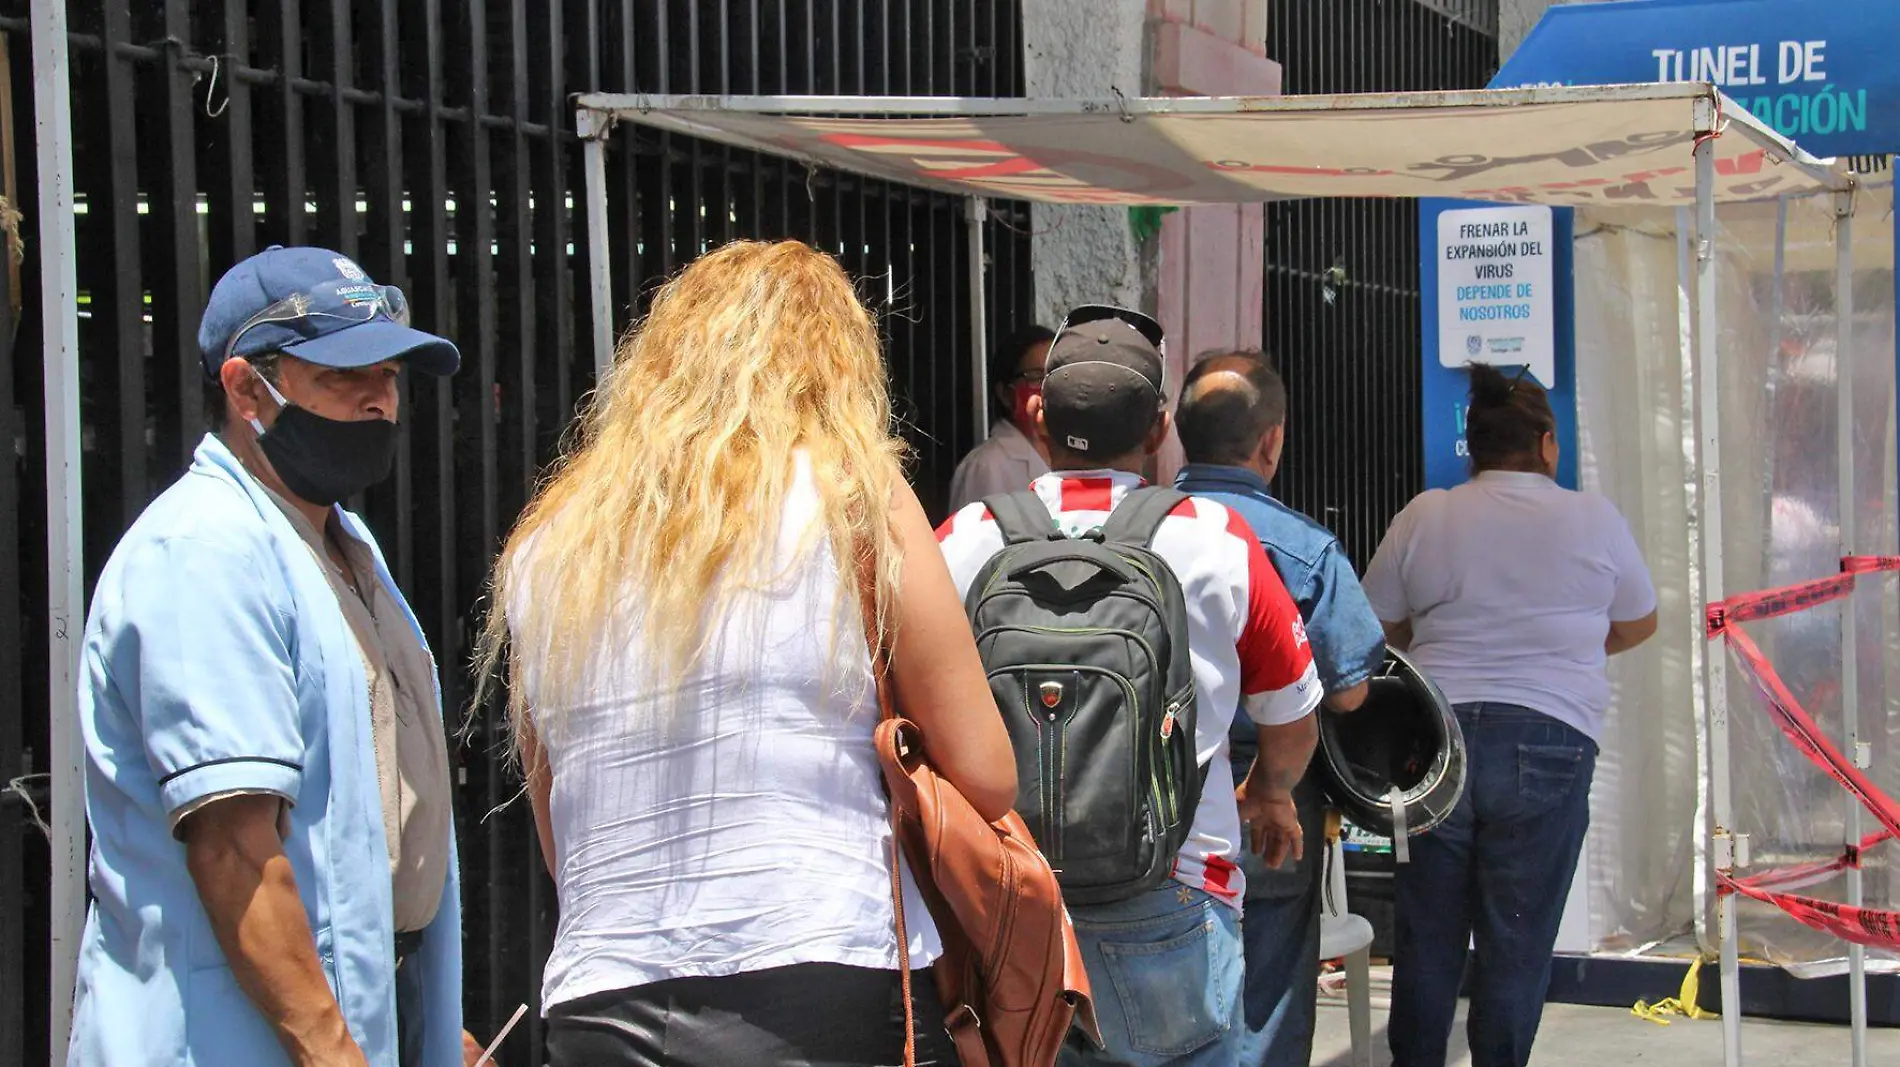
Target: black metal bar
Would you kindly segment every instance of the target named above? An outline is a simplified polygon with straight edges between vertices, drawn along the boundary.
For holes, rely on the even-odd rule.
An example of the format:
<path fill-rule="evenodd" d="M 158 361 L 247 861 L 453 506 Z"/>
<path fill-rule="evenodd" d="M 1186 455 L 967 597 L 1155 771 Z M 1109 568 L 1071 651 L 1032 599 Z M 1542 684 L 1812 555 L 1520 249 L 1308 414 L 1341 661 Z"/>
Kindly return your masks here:
<path fill-rule="evenodd" d="M 266 206 L 261 226 L 262 233 L 268 243 L 291 245 L 306 244 L 309 226 L 306 212 L 307 190 L 302 96 L 281 83 L 272 90 L 262 123 L 271 133 L 270 146 L 258 160 L 264 186 Z M 270 60 L 278 65 L 286 80 L 301 76 L 304 49 L 300 0 L 278 0 L 265 6 L 259 17 Z"/>
<path fill-rule="evenodd" d="M 536 283 L 533 215 L 558 215 L 561 191 L 532 189 L 533 170 L 529 139 L 518 133 L 491 146 L 494 157 L 496 275 L 496 330 L 512 358 L 496 360 L 497 469 L 496 517 L 518 514 L 532 494 L 538 468 L 537 316 L 558 314 L 558 308 L 544 307 Z M 493 1002 L 492 1026 L 506 1019 L 515 1003 L 535 1002 L 544 957 L 532 952 L 538 920 L 534 906 L 542 875 L 536 870 L 531 825 L 523 805 L 517 804 L 490 816 L 490 868 L 506 874 L 489 890 L 501 908 L 490 919 L 505 932 L 506 956 L 491 962 L 490 989 L 500 983 L 506 995 Z M 506 75 L 509 108 L 519 122 L 529 118 L 529 0 L 507 0 L 507 42 L 493 41 L 496 78 Z M 485 732 L 489 751 L 490 797 L 500 804 L 516 793 L 516 780 L 507 770 L 503 730 L 498 725 Z M 510 1036 L 508 1058 L 536 1062 L 528 1053 L 539 1026 L 530 1026 Z M 500 549 L 501 525 L 485 531 L 489 559 Z M 489 715 L 501 716 L 504 706 L 498 701 Z M 555 250 L 543 246 L 538 253 L 552 257 Z"/>
<path fill-rule="evenodd" d="M 222 270 L 256 252 L 255 179 L 252 156 L 252 92 L 250 83 L 227 74 L 206 88 L 208 110 L 213 111 L 207 124 L 208 138 L 214 150 L 206 154 L 207 189 L 212 203 L 222 207 L 208 216 L 210 259 L 214 271 Z M 224 0 L 219 28 L 220 70 L 245 64 L 251 56 L 250 17 L 246 0 Z"/>
<path fill-rule="evenodd" d="M 194 98 L 194 76 L 178 64 L 178 49 L 166 49 L 164 60 L 154 72 L 162 84 L 144 99 L 155 120 L 145 127 L 163 136 L 145 138 L 164 148 L 151 154 L 160 164 L 152 169 L 155 188 L 149 191 L 151 222 L 160 237 L 149 250 L 158 261 L 151 275 L 151 342 L 156 390 L 157 453 L 164 482 L 186 466 L 205 428 L 203 361 L 196 341 L 205 299 L 203 247 L 200 234 L 196 162 L 198 101 Z M 174 40 L 190 40 L 192 35 L 189 0 L 164 0 L 165 33 Z"/>
<path fill-rule="evenodd" d="M 323 105 L 313 108 L 309 125 L 310 154 L 325 164 L 317 168 L 313 192 L 317 209 L 313 228 L 315 241 L 354 259 L 359 255 L 357 196 L 358 188 L 354 106 L 343 98 L 343 91 L 352 87 L 355 57 L 349 0 L 327 0 L 325 14 L 311 38 L 314 65 L 329 76 L 332 91 Z"/>
<path fill-rule="evenodd" d="M 548 211 L 536 213 L 535 225 L 537 289 L 551 301 L 551 311 L 537 317 L 541 327 L 539 343 L 553 360 L 551 408 L 545 403 L 540 410 L 546 417 L 539 432 L 541 455 L 553 455 L 573 404 L 573 372 L 576 336 L 575 280 L 585 276 L 585 217 L 577 211 L 585 205 L 584 190 L 569 185 L 569 164 L 573 150 L 563 142 L 549 141 L 537 146 L 534 184 L 547 201 Z M 580 7 L 583 31 L 594 5 L 586 0 L 567 0 L 567 5 L 551 4 L 539 32 L 537 52 L 543 59 L 539 74 L 550 123 L 572 122 L 567 104 L 568 70 L 577 70 L 579 86 L 597 84 L 596 72 L 574 63 L 564 7 Z M 580 39 L 590 43 L 598 38 L 585 31 Z"/>
<path fill-rule="evenodd" d="M 615 324 L 624 324 L 635 305 L 644 274 L 641 258 L 641 210 L 644 204 L 635 154 L 646 134 L 637 130 L 621 130 L 606 143 L 607 165 L 609 250 Z M 618 0 L 614 8 L 617 32 L 609 37 L 617 50 L 610 54 L 605 68 L 617 72 L 616 88 L 632 93 L 638 85 L 638 50 L 640 43 L 634 28 L 638 20 L 636 0 Z"/>
<path fill-rule="evenodd" d="M 696 137 L 687 139 L 689 158 L 685 173 L 688 246 L 678 263 L 684 265 L 698 258 L 706 248 L 706 219 L 708 207 L 702 171 L 702 141 Z M 684 5 L 685 45 L 681 55 L 685 62 L 685 86 L 688 92 L 701 92 L 705 85 L 702 80 L 700 21 L 701 5 L 689 2 Z"/>
<path fill-rule="evenodd" d="M 535 348 L 542 358 L 526 369 L 530 380 L 547 381 L 551 388 L 537 391 L 527 416 L 534 420 L 534 463 L 554 454 L 573 407 L 572 366 L 575 353 L 574 265 L 586 259 L 569 254 L 571 203 L 585 203 L 584 191 L 571 189 L 567 181 L 570 147 L 559 139 L 536 143 L 531 166 L 536 199 L 533 220 L 533 282 L 538 304 L 533 310 Z M 524 37 L 530 85 L 541 90 L 539 104 L 528 100 L 519 111 L 525 118 L 529 106 L 542 106 L 551 125 L 566 123 L 568 70 L 575 70 L 580 87 L 598 84 L 594 73 L 572 60 L 566 30 L 566 7 L 594 7 L 588 3 L 549 3 L 539 18 L 517 28 Z M 527 884 L 528 970 L 524 1001 L 534 1004 L 539 996 L 545 964 L 552 949 L 554 896 L 549 876 L 530 841 L 534 831 L 525 820 L 521 831 L 522 867 Z M 523 1039 L 527 1048 L 523 1062 L 538 1063 L 544 1061 L 545 1022 L 533 1011 Z"/>
<path fill-rule="evenodd" d="M 402 142 L 405 183 L 410 192 L 408 276 L 413 280 L 409 303 L 419 328 L 447 334 L 462 343 L 466 358 L 468 338 L 453 326 L 453 282 L 447 248 L 452 235 L 447 210 L 449 196 L 447 147 L 439 114 L 446 88 L 444 25 L 440 0 L 399 0 L 398 29 L 405 55 L 397 76 L 429 104 L 422 114 L 406 118 Z M 456 482 L 456 378 L 411 380 L 412 417 L 407 434 L 413 455 L 414 513 L 416 556 L 410 568 L 415 577 L 408 588 L 441 665 L 458 665 L 466 660 L 461 634 L 457 518 L 461 498 Z M 464 877 L 464 926 L 469 946 L 487 943 L 479 932 L 481 916 L 466 906 L 477 899 L 470 875 L 477 832 L 472 814 L 484 810 L 466 788 L 468 757 L 459 745 L 450 747 L 457 798 L 456 826 Z M 467 674 L 452 667 L 441 672 L 445 722 L 455 722 L 467 702 Z M 470 958 L 464 974 L 477 974 L 485 960 Z"/>
<path fill-rule="evenodd" d="M 365 265 L 374 277 L 414 295 L 406 246 L 405 159 L 402 135 L 403 117 L 392 104 L 401 91 L 402 38 L 397 0 L 377 0 L 363 12 L 369 26 L 364 43 L 365 69 L 384 101 L 370 109 L 359 129 L 364 167 L 365 229 L 360 252 Z M 406 432 L 399 439 L 393 478 L 367 492 L 366 516 L 372 527 L 383 535 L 394 574 L 401 588 L 415 589 L 416 509 L 406 505 L 415 498 L 414 435 Z M 420 400 L 413 374 L 405 374 L 401 387 L 401 422 L 414 422 L 413 405 Z"/>
<path fill-rule="evenodd" d="M 655 61 L 653 67 L 659 78 L 658 91 L 663 93 L 671 91 L 672 86 L 669 38 L 669 0 L 655 0 L 656 10 L 653 39 Z M 658 193 L 648 204 L 649 212 L 662 212 L 669 220 L 676 209 L 672 166 L 663 165 L 658 168 Z M 656 219 L 655 224 L 664 230 L 657 246 L 657 273 L 661 278 L 671 276 L 677 257 L 676 238 L 671 228 Z M 673 147 L 671 134 L 662 133 L 657 137 L 663 155 L 669 155 Z"/>
<path fill-rule="evenodd" d="M 518 133 L 503 142 L 502 164 L 495 167 L 498 264 L 506 273 L 506 293 L 497 308 L 501 333 L 512 350 L 512 358 L 500 366 L 503 407 L 514 415 L 501 426 L 504 441 L 502 510 L 511 514 L 523 507 L 533 489 L 537 465 L 535 369 L 538 355 L 536 326 L 538 297 L 532 250 L 535 236 L 533 218 L 538 210 L 552 216 L 559 212 L 555 203 L 535 202 L 529 141 Z M 510 106 L 518 120 L 526 120 L 529 112 L 528 0 L 508 0 L 508 91 Z"/>
<path fill-rule="evenodd" d="M 450 128 L 449 152 L 454 164 L 454 258 L 458 335 L 466 360 L 455 391 L 464 444 L 458 448 L 456 477 L 479 487 L 472 497 L 473 511 L 459 514 L 456 544 L 463 571 L 476 589 L 487 570 L 500 529 L 500 451 L 497 385 L 497 302 L 495 268 L 494 168 L 488 131 L 477 125 Z M 501 820 L 489 819 L 480 843 L 481 884 L 470 887 L 484 922 L 485 966 L 466 978 L 470 1017 L 491 1029 L 509 1015 L 507 965 L 510 949 L 502 918 L 513 911 L 507 896 L 507 849 Z M 488 0 L 465 0 L 451 18 L 452 44 L 447 53 L 450 90 L 464 96 L 473 112 L 484 113 L 490 102 Z M 491 811 L 510 796 L 497 704 L 481 707 L 479 725 L 472 738 L 484 749 L 481 802 Z M 458 589 L 458 607 L 474 602 L 467 589 Z"/>
<path fill-rule="evenodd" d="M 87 222 L 92 252 L 109 256 L 110 266 L 92 279 L 92 324 L 98 335 L 97 348 L 113 353 L 113 369 L 93 368 L 93 390 L 82 389 L 82 409 L 92 408 L 90 420 L 99 430 L 98 456 L 111 449 L 108 465 L 94 464 L 95 479 L 83 483 L 86 509 L 105 507 L 115 529 L 125 527 L 146 501 L 147 466 L 145 441 L 146 407 L 144 273 L 141 252 L 139 176 L 140 172 L 136 73 L 129 62 L 103 56 L 103 77 L 99 79 L 106 119 L 106 150 L 94 157 L 107 166 L 102 175 L 97 167 L 79 168 L 81 180 L 89 184 Z M 130 12 L 115 5 L 106 5 L 103 32 L 109 41 L 132 33 Z M 92 225 L 94 209 L 99 212 L 100 224 Z M 88 548 L 99 542 L 88 537 Z"/>
<path fill-rule="evenodd" d="M 723 145 L 718 148 L 716 210 L 717 244 L 722 245 L 735 239 L 735 217 L 737 213 L 732 172 L 735 161 L 734 149 Z M 731 58 L 734 47 L 732 32 L 731 4 L 720 4 L 717 9 L 718 24 L 715 50 L 717 75 L 717 92 L 723 95 L 733 92 Z"/>

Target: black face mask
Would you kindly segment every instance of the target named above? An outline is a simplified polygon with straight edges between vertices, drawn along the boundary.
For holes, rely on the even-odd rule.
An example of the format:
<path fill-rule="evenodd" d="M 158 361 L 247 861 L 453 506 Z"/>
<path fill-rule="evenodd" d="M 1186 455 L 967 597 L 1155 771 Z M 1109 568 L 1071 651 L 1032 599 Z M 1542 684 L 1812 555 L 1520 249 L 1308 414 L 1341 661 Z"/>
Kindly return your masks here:
<path fill-rule="evenodd" d="M 385 479 L 392 468 L 398 436 L 398 424 L 381 418 L 353 421 L 332 420 L 290 403 L 265 382 L 282 406 L 272 427 L 266 432 L 254 418 L 251 425 L 258 430 L 260 447 L 285 485 L 295 496 L 326 508 Z"/>

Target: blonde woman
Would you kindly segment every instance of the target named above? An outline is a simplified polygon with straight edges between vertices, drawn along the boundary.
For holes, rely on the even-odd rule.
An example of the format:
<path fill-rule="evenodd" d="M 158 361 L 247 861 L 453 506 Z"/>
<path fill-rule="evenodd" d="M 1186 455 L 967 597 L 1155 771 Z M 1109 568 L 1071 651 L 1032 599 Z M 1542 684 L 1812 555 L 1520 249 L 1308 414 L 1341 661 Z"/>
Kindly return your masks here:
<path fill-rule="evenodd" d="M 869 602 L 899 703 L 921 729 L 929 761 L 987 817 L 1000 817 L 1015 800 L 1014 762 L 955 590 L 921 507 L 903 479 L 875 326 L 837 262 L 802 244 L 738 242 L 708 254 L 666 285 L 620 351 L 570 450 L 513 530 L 494 579 L 496 612 L 483 641 L 485 675 L 507 663 L 517 749 L 526 767 L 543 856 L 557 884 L 561 915 L 542 990 L 551 1064 L 901 1064 L 904 1028 L 892 907 L 888 811 L 870 741 L 878 715 L 860 605 Z M 904 871 L 920 1063 L 955 1063 L 926 966 L 941 949 L 935 928 Z"/>

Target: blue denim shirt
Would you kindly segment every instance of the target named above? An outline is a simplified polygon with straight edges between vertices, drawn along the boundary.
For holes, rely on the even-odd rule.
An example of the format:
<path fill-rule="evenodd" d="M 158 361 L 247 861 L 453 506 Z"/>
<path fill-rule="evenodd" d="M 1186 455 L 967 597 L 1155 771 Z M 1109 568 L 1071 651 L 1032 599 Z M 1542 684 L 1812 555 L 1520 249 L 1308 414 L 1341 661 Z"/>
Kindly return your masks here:
<path fill-rule="evenodd" d="M 1250 525 L 1303 617 L 1319 677 L 1328 693 L 1346 689 L 1367 680 L 1382 665 L 1386 647 L 1383 629 L 1336 537 L 1321 524 L 1273 499 L 1266 481 L 1249 469 L 1224 465 L 1188 464 L 1177 478 L 1176 489 L 1212 499 L 1236 511 Z M 1252 764 L 1258 746 L 1254 726 L 1243 716 L 1237 716 L 1231 738 L 1237 778 Z"/>

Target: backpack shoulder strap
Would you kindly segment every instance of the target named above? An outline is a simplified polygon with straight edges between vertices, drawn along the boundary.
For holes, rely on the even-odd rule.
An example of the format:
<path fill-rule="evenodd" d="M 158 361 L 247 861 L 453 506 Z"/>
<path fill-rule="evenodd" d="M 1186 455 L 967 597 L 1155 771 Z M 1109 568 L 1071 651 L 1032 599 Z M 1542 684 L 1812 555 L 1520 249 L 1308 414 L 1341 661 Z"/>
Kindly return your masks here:
<path fill-rule="evenodd" d="M 982 501 L 1010 545 L 1039 541 L 1052 540 L 1060 536 L 1055 520 L 1039 497 L 1030 490 L 984 497 Z"/>
<path fill-rule="evenodd" d="M 1170 487 L 1148 486 L 1131 490 L 1112 512 L 1101 530 L 1104 541 L 1148 547 L 1162 523 L 1180 504 L 1188 499 L 1187 495 Z"/>

